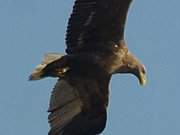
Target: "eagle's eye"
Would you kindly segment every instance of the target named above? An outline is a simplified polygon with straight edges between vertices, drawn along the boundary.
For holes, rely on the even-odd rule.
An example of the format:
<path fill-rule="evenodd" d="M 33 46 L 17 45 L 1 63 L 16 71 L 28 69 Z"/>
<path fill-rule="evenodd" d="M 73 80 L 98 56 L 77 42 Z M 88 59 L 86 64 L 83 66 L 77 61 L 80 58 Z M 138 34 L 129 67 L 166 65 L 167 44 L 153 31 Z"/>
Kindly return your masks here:
<path fill-rule="evenodd" d="M 113 49 L 116 53 L 119 49 L 119 46 L 117 44 L 113 44 Z"/>

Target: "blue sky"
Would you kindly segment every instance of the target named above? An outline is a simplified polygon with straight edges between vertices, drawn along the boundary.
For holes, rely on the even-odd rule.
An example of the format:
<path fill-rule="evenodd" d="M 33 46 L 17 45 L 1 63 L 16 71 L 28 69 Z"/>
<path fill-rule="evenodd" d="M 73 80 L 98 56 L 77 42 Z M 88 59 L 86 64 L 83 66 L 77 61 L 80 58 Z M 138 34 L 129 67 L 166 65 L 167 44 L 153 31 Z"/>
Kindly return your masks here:
<path fill-rule="evenodd" d="M 143 62 L 147 69 L 148 77 L 148 84 L 144 87 L 139 86 L 137 79 L 131 75 L 116 75 L 112 78 L 110 86 L 110 104 L 108 110 L 108 120 L 106 128 L 102 135 L 116 135 L 120 134 L 125 135 L 180 135 L 180 90 L 179 86 L 180 82 L 179 75 L 180 63 L 178 59 L 180 59 L 179 47 L 180 31 L 180 7 L 179 9 L 180 1 L 176 0 L 152 0 L 148 1 L 142 0 L 134 0 L 131 6 L 126 27 L 126 39 L 129 49 Z M 0 0 L 0 74 L 0 135 L 37 135 L 35 134 L 44 135 L 48 133 L 47 111 L 50 93 L 57 79 L 47 79 L 36 82 L 28 82 L 27 78 L 34 67 L 38 64 L 45 53 L 50 52 L 59 52 L 64 53 L 65 45 L 64 37 L 67 24 L 67 20 L 72 9 L 73 0 Z"/>

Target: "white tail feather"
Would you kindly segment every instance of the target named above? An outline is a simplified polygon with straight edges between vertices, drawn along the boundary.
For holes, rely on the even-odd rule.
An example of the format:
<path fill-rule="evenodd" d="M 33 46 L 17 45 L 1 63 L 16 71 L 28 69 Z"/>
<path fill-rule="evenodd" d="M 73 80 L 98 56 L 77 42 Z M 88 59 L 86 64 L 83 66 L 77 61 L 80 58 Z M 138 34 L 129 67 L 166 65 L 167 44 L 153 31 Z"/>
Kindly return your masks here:
<path fill-rule="evenodd" d="M 45 55 L 42 61 L 42 64 L 46 64 L 46 65 L 62 57 L 63 55 L 56 53 L 49 53 L 45 54 Z"/>
<path fill-rule="evenodd" d="M 56 53 L 48 53 L 46 54 L 45 54 L 43 59 L 41 63 L 42 64 L 37 65 L 33 71 L 29 78 L 29 80 L 37 80 L 42 79 L 41 74 L 42 76 L 42 70 L 50 63 L 58 59 L 60 59 L 63 55 Z"/>

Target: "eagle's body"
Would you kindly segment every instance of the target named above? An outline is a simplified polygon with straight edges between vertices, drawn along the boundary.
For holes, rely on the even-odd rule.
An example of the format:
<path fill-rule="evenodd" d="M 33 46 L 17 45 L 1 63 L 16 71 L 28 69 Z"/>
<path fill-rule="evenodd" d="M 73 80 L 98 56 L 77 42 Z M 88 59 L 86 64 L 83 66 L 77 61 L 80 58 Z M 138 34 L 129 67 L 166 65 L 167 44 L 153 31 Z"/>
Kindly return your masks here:
<path fill-rule="evenodd" d="M 73 11 L 69 20 L 67 31 L 66 41 L 67 49 L 66 48 L 67 55 L 51 54 L 46 55 L 42 63 L 35 69 L 30 77 L 30 80 L 37 80 L 46 77 L 58 77 L 59 79 L 53 90 L 50 101 L 49 111 L 50 113 L 49 117 L 50 129 L 49 135 L 96 135 L 101 133 L 105 127 L 107 118 L 106 110 L 108 105 L 109 82 L 113 74 L 118 73 L 131 73 L 138 77 L 140 84 L 145 85 L 145 70 L 143 65 L 139 62 L 137 58 L 132 55 L 126 46 L 124 39 L 124 30 L 127 13 L 131 0 L 76 0 L 73 9 Z"/>

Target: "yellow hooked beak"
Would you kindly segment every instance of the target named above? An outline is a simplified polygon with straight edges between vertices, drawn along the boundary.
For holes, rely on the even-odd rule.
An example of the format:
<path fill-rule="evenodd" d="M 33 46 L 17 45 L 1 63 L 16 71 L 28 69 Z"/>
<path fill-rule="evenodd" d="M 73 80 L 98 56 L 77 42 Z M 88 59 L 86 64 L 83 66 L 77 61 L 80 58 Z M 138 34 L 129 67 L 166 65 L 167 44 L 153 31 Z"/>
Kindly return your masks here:
<path fill-rule="evenodd" d="M 142 71 L 141 73 L 140 71 L 139 82 L 141 86 L 145 86 L 147 82 L 146 73 L 145 75 Z"/>

